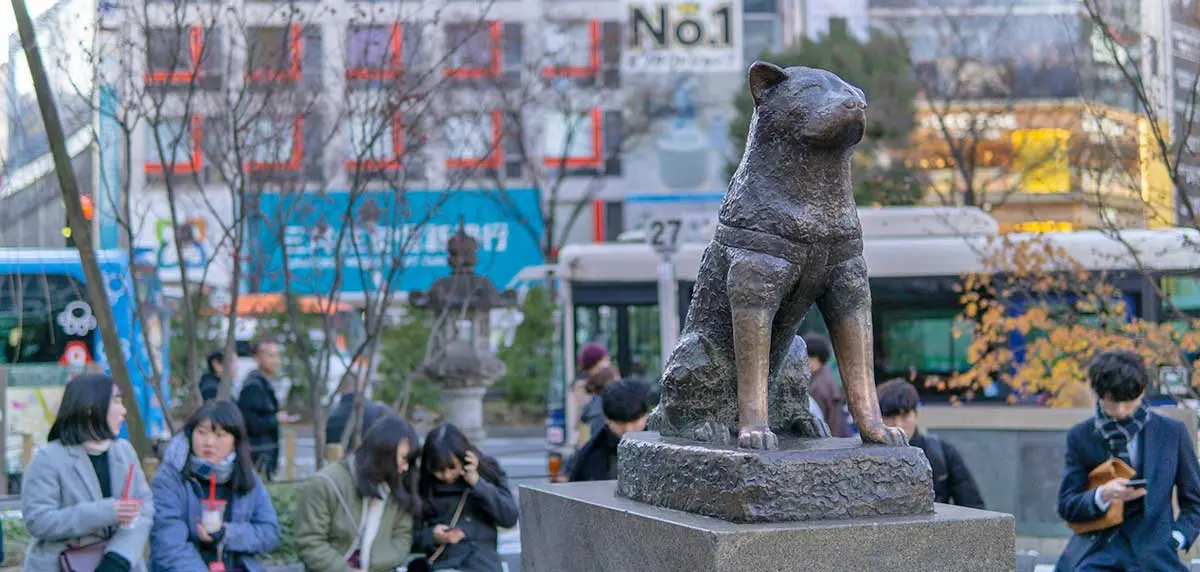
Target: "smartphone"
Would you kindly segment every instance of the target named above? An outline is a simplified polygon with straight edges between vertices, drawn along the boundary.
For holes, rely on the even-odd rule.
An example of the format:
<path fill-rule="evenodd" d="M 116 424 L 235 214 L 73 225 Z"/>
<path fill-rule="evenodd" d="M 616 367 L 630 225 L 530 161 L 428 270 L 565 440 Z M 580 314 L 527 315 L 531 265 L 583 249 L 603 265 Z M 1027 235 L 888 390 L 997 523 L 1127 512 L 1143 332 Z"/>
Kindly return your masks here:
<path fill-rule="evenodd" d="M 1144 488 L 1147 484 L 1146 479 L 1134 479 L 1126 482 L 1125 485 L 1126 487 L 1135 488 Z"/>

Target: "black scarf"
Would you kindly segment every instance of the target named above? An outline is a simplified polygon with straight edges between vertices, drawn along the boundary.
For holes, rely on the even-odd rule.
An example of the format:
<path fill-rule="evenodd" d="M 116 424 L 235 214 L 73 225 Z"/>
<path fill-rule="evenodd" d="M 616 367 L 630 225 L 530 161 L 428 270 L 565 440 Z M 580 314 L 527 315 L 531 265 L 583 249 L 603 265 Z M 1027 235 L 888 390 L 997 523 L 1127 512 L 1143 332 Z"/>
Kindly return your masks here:
<path fill-rule="evenodd" d="M 1102 410 L 1098 402 L 1096 408 L 1095 427 L 1107 444 L 1110 454 L 1121 459 L 1132 467 L 1133 463 L 1128 448 L 1129 442 L 1142 431 L 1148 420 L 1151 412 L 1149 405 L 1143 400 L 1130 416 L 1121 420 L 1114 419 Z"/>

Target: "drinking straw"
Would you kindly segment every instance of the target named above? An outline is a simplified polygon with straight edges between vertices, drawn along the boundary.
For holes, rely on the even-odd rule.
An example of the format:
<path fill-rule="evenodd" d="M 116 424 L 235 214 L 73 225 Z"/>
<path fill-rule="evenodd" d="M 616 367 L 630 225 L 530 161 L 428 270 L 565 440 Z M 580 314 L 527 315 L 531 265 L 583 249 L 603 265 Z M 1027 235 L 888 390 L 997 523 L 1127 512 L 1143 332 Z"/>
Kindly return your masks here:
<path fill-rule="evenodd" d="M 128 500 L 133 477 L 135 469 L 135 464 L 131 463 L 129 467 L 121 498 L 123 500 Z"/>
<path fill-rule="evenodd" d="M 215 484 L 216 486 L 215 474 L 210 474 L 209 501 L 215 500 Z"/>

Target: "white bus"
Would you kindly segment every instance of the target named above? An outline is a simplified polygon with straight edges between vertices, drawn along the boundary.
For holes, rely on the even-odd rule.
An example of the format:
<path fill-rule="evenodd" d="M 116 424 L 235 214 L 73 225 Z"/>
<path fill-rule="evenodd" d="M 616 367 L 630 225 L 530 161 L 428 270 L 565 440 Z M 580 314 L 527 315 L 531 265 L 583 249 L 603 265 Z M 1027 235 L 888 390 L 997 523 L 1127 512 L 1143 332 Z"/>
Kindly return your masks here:
<path fill-rule="evenodd" d="M 910 375 L 944 375 L 967 369 L 968 337 L 954 337 L 953 331 L 961 309 L 955 288 L 965 274 L 983 271 L 981 256 L 999 233 L 995 219 L 976 208 L 889 207 L 860 209 L 872 296 L 877 380 Z M 607 243 L 564 246 L 557 266 L 530 268 L 517 279 L 533 280 L 553 270 L 563 313 L 560 331 L 561 374 L 551 381 L 548 393 L 547 437 L 552 447 L 573 443 L 576 412 L 566 410 L 567 381 L 575 378 L 574 363 L 578 346 L 593 341 L 607 345 L 622 374 L 646 380 L 656 387 L 663 359 L 660 348 L 657 284 L 659 256 L 643 243 Z M 1089 269 L 1108 272 L 1125 297 L 1132 316 L 1155 320 L 1163 319 L 1165 304 L 1157 292 L 1169 292 L 1173 309 L 1200 315 L 1200 233 L 1193 229 L 1125 230 L 1119 236 L 1095 230 L 1042 235 Z M 680 325 L 684 322 L 701 255 L 708 244 L 683 244 L 675 257 Z M 823 320 L 814 306 L 800 331 L 826 333 Z M 978 400 L 994 401 L 1007 399 L 1007 388 L 999 387 Z M 926 400 L 948 399 L 948 394 L 924 394 Z M 1014 234 L 1013 239 L 1029 239 L 1035 235 Z"/>

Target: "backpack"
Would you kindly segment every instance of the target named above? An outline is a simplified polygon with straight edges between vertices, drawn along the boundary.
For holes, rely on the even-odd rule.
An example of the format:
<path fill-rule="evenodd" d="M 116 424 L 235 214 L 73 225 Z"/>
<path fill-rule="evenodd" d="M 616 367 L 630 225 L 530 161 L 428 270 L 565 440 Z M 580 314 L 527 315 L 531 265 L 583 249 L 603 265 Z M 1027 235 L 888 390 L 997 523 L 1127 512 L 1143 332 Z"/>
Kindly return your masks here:
<path fill-rule="evenodd" d="M 939 488 L 943 488 L 948 496 L 949 492 L 948 487 L 948 467 L 945 456 L 944 448 L 944 444 L 937 436 L 930 434 L 924 434 L 925 444 L 924 451 L 930 463 L 932 471 L 933 483 L 935 494 L 938 492 Z"/>

